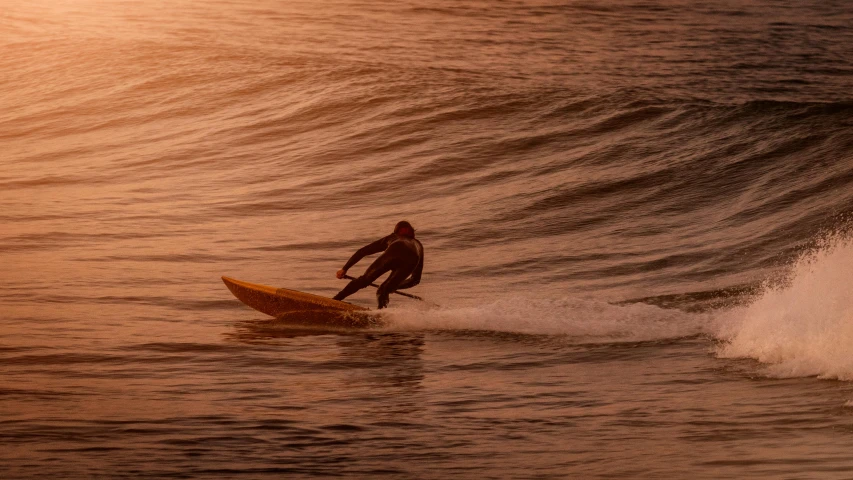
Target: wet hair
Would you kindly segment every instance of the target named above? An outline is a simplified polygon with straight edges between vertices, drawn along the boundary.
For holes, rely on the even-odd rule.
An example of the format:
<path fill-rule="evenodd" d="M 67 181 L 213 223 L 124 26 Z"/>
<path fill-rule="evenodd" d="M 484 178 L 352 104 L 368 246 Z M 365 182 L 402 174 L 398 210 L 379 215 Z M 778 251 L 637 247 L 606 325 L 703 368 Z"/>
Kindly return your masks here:
<path fill-rule="evenodd" d="M 407 236 L 413 238 L 415 237 L 415 230 L 409 222 L 405 221 L 399 221 L 396 225 L 393 232 L 399 235 Z"/>

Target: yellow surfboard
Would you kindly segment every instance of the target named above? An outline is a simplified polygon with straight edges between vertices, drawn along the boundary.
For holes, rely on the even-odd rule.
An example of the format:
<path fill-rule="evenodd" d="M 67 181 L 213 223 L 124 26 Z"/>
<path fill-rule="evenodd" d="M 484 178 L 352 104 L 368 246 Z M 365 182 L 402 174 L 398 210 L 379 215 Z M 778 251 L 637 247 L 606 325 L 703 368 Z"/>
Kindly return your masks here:
<path fill-rule="evenodd" d="M 298 326 L 329 328 L 367 328 L 381 325 L 379 318 L 371 314 L 369 309 L 357 305 L 299 291 L 246 282 L 223 276 L 222 280 L 236 298 L 251 308 Z"/>

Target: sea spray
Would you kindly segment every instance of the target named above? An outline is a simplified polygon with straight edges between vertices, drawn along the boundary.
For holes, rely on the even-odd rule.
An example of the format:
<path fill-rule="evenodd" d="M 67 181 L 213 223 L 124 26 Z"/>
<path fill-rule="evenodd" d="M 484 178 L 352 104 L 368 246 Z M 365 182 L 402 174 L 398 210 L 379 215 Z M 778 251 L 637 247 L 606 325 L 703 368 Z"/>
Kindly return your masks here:
<path fill-rule="evenodd" d="M 572 297 L 553 299 L 518 297 L 508 297 L 484 302 L 476 306 L 453 306 L 414 308 L 392 308 L 383 314 L 390 330 L 482 330 L 531 334 L 564 335 L 581 342 L 595 343 L 644 341 L 677 338 L 706 333 L 705 327 L 709 321 L 708 315 L 690 313 L 643 304 L 618 305 L 598 300 Z"/>
<path fill-rule="evenodd" d="M 788 281 L 780 286 L 768 286 L 763 294 L 750 305 L 733 309 L 720 315 L 717 336 L 725 342 L 717 348 L 717 354 L 724 358 L 754 358 L 768 365 L 768 373 L 773 376 L 784 377 L 815 376 L 853 381 L 853 237 L 835 233 L 822 239 L 816 248 L 804 254 L 793 264 Z"/>

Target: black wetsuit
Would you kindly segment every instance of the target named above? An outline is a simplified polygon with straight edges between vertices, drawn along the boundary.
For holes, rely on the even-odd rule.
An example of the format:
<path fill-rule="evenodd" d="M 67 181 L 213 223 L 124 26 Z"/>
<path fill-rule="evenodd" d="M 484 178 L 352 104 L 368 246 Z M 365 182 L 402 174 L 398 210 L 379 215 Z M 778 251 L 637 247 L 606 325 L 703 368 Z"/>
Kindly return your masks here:
<path fill-rule="evenodd" d="M 353 280 L 333 298 L 337 300 L 341 300 L 367 286 L 386 272 L 391 271 L 390 275 L 380 286 L 377 291 L 378 305 L 380 309 L 387 306 L 389 299 L 389 294 L 396 290 L 413 287 L 420 282 L 423 268 L 423 246 L 419 241 L 413 238 L 393 233 L 356 251 L 342 269 L 347 270 L 367 255 L 383 252 L 368 268 L 363 275 Z"/>

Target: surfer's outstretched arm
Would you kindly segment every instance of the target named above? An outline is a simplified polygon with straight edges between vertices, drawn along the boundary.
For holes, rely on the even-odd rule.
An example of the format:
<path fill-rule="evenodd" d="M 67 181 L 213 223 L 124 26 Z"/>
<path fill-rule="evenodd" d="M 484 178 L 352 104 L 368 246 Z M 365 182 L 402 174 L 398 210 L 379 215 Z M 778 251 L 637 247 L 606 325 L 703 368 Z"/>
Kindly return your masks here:
<path fill-rule="evenodd" d="M 387 236 L 367 245 L 356 251 L 343 267 L 342 270 L 345 274 L 350 268 L 361 260 L 365 256 L 382 252 L 387 248 L 389 237 Z M 342 274 L 341 276 L 338 278 L 342 278 Z"/>

